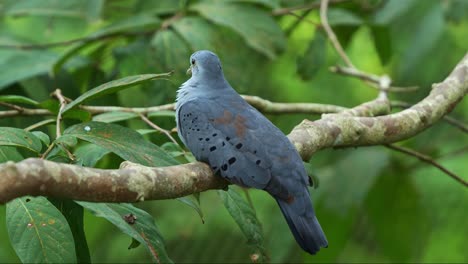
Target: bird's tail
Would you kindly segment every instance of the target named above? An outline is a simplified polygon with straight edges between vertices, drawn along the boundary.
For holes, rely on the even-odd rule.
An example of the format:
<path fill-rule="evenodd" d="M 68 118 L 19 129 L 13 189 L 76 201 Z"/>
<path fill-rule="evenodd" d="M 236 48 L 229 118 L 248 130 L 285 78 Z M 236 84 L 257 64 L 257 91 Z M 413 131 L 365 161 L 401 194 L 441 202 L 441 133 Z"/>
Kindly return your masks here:
<path fill-rule="evenodd" d="M 322 229 L 315 215 L 310 198 L 309 198 L 308 191 L 306 194 L 294 197 L 294 198 L 287 201 L 277 198 L 275 198 L 297 242 L 301 247 L 304 250 L 314 255 L 317 252 L 323 247 L 328 247 L 328 242 Z"/>

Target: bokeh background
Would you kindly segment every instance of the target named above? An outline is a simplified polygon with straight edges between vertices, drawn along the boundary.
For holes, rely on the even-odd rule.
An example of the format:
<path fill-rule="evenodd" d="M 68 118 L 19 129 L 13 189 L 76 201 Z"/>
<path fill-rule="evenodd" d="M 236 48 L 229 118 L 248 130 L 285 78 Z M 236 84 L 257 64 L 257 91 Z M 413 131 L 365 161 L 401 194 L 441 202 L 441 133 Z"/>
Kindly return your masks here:
<path fill-rule="evenodd" d="M 110 80 L 138 74 L 175 71 L 170 80 L 147 83 L 94 100 L 90 104 L 142 107 L 173 103 L 178 86 L 188 78 L 185 74 L 190 54 L 198 49 L 210 49 L 220 56 L 228 80 L 240 93 L 259 96 L 273 101 L 326 103 L 350 107 L 375 98 L 377 91 L 358 80 L 330 73 L 328 67 L 342 63 L 323 33 L 317 8 L 307 8 L 316 1 L 294 0 L 223 0 L 215 1 L 153 0 L 1 0 L 0 5 L 0 95 L 13 94 L 24 95 L 39 101 L 47 100 L 53 90 L 60 87 L 66 97 L 75 98 L 86 91 Z M 320 184 L 311 191 L 317 214 L 331 246 L 315 256 L 306 255 L 296 244 L 275 202 L 262 191 L 248 190 L 264 232 L 266 249 L 272 262 L 468 262 L 467 240 L 468 236 L 468 194 L 467 189 L 438 170 L 420 162 L 416 158 L 393 152 L 381 146 L 363 148 L 324 150 L 314 155 L 308 165 Z M 361 70 L 376 74 L 388 74 L 397 86 L 420 86 L 417 92 L 390 94 L 391 100 L 415 103 L 425 97 L 431 89 L 431 84 L 443 80 L 468 50 L 468 0 L 355 0 L 351 1 L 331 1 L 329 13 L 330 23 L 354 64 Z M 144 202 L 137 205 L 151 213 L 165 240 L 169 255 L 175 262 L 249 262 L 250 246 L 214 191 L 201 193 L 201 206 L 204 216 L 204 225 L 196 212 L 184 204 L 174 200 Z M 438 124 L 401 144 L 432 156 L 444 166 L 466 179 L 468 168 L 468 140 L 466 133 L 444 122 Z M 85 212 L 85 229 L 93 262 L 146 262 L 150 260 L 144 248 L 127 249 L 131 239 L 105 220 Z M 0 206 L 0 262 L 20 262 L 8 240 L 5 222 L 5 206 Z M 297 114 L 267 115 L 286 134 L 303 119 L 316 119 L 320 116 Z M 26 127 L 45 118 L 41 117 L 14 117 L 0 120 L 0 126 Z M 468 103 L 465 98 L 450 115 L 464 123 L 468 119 Z M 109 153 L 96 166 L 103 168 L 117 168 L 122 159 Z M 152 121 L 167 129 L 175 127 L 173 116 L 152 117 Z M 133 129 L 148 128 L 140 119 L 132 119 L 115 122 Z M 168 141 L 162 134 L 150 134 L 146 138 L 159 145 Z M 43 126 L 43 132 L 54 135 L 55 126 Z M 300 7 L 289 13 L 283 8 Z M 66 120 L 67 126 L 80 121 Z M 47 47 L 41 44 L 60 42 Z"/>

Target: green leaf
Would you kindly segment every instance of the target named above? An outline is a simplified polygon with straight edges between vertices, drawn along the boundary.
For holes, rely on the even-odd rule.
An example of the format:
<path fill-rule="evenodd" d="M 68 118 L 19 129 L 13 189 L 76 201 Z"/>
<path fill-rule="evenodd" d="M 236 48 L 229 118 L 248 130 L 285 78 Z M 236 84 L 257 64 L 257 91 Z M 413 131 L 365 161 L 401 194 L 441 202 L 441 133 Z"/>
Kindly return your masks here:
<path fill-rule="evenodd" d="M 78 18 L 82 19 L 91 18 L 88 14 L 93 14 L 94 9 L 96 9 L 96 2 L 102 2 L 98 0 L 75 0 L 59 1 L 53 0 L 31 1 L 20 1 L 10 0 L 6 2 L 4 9 L 4 14 L 11 16 L 38 16 L 55 17 Z"/>
<path fill-rule="evenodd" d="M 130 119 L 137 118 L 138 114 L 130 112 L 106 112 L 108 113 L 104 113 L 94 116 L 93 117 L 93 121 L 101 122 L 110 123 L 128 120 Z"/>
<path fill-rule="evenodd" d="M 183 39 L 172 30 L 171 29 L 156 32 L 151 41 L 151 45 L 155 48 L 155 58 L 160 66 L 164 71 L 175 71 L 177 72 L 188 68 L 189 64 L 188 60 L 190 55 L 186 44 Z"/>
<path fill-rule="evenodd" d="M 189 196 L 183 197 L 181 197 L 176 199 L 192 208 L 197 212 L 201 219 L 203 224 L 205 222 L 203 213 L 200 206 L 199 201 L 199 199 L 195 200 L 195 201 L 191 198 Z"/>
<path fill-rule="evenodd" d="M 136 248 L 142 244 L 137 240 L 134 238 L 132 238 L 132 241 L 128 248 L 128 249 L 132 249 Z"/>
<path fill-rule="evenodd" d="M 301 78 L 305 80 L 309 80 L 313 78 L 318 71 L 324 66 L 326 62 L 327 44 L 327 38 L 324 32 L 318 29 L 315 34 L 315 35 L 304 55 L 298 59 L 297 64 L 298 73 Z"/>
<path fill-rule="evenodd" d="M 328 12 L 328 21 L 331 26 L 343 25 L 356 26 L 363 24 L 363 20 L 358 16 L 347 10 L 338 8 L 331 8 Z"/>
<path fill-rule="evenodd" d="M 220 36 L 218 31 L 214 25 L 206 20 L 198 16 L 188 16 L 176 21 L 172 26 L 177 33 L 190 45 L 192 51 L 201 50 L 203 49 L 216 50 L 218 45 L 219 47 L 224 41 Z"/>
<path fill-rule="evenodd" d="M 6 219 L 8 233 L 10 241 L 18 256 L 23 263 L 76 263 L 75 247 L 72 233 L 64 216 L 45 197 L 23 197 L 13 200 L 7 204 Z"/>
<path fill-rule="evenodd" d="M 131 76 L 116 80 L 103 84 L 88 91 L 83 94 L 74 100 L 70 103 L 63 109 L 62 113 L 64 113 L 76 106 L 88 100 L 102 96 L 107 94 L 114 93 L 134 85 L 138 84 L 152 80 L 159 79 L 170 76 L 170 73 L 164 73 L 162 74 L 146 74 Z"/>
<path fill-rule="evenodd" d="M 327 191 L 327 198 L 325 202 L 326 208 L 332 210 L 337 214 L 342 215 L 361 205 L 366 196 L 380 173 L 388 164 L 389 160 L 388 156 L 385 152 L 374 149 L 363 149 L 358 151 L 354 151 L 341 160 L 337 161 L 333 164 L 333 168 L 326 169 L 326 171 L 319 171 L 318 174 L 323 176 L 321 180 L 321 185 L 317 192 Z M 347 177 L 343 178 L 342 175 L 348 174 L 351 170 L 353 177 Z M 373 166 L 369 167 L 368 162 L 371 158 Z M 338 200 L 331 197 L 341 196 Z M 326 175 L 329 171 L 332 175 Z M 351 188 L 348 186 L 354 186 Z"/>
<path fill-rule="evenodd" d="M 139 11 L 147 13 L 160 15 L 163 14 L 173 14 L 183 8 L 186 2 L 186 0 L 159 0 L 157 1 L 139 1 L 137 8 Z"/>
<path fill-rule="evenodd" d="M 23 96 L 15 95 L 4 95 L 0 96 L 0 102 L 13 103 L 18 103 L 31 105 L 36 106 L 39 104 L 38 102 L 34 100 Z"/>
<path fill-rule="evenodd" d="M 13 161 L 17 162 L 18 161 L 23 160 L 23 158 L 22 156 L 15 147 L 5 146 L 0 146 L 0 163 L 3 163 L 9 161 Z"/>
<path fill-rule="evenodd" d="M 0 70 L 0 90 L 4 89 L 7 86 L 16 82 L 30 77 L 47 73 L 58 57 L 56 54 L 44 50 L 40 51 L 25 51 L 6 49 L 0 49 Z"/>
<path fill-rule="evenodd" d="M 405 48 L 403 55 L 404 63 L 399 69 L 398 73 L 402 76 L 409 76 L 413 75 L 413 69 L 419 65 L 419 61 L 424 58 L 440 39 L 444 32 L 444 28 L 445 24 L 442 4 L 438 2 L 433 6 L 419 18 L 418 23 L 414 27 L 414 32 L 410 33 L 409 41 Z"/>
<path fill-rule="evenodd" d="M 383 25 L 387 25 L 398 19 L 406 14 L 419 0 L 407 0 L 403 1 L 395 0 L 386 1 L 381 9 L 374 13 L 373 21 L 374 23 Z"/>
<path fill-rule="evenodd" d="M 87 123 L 78 124 L 68 128 L 63 133 L 63 135 L 72 136 L 90 142 L 115 153 L 116 154 L 126 160 L 138 163 L 147 166 L 168 166 L 178 164 L 178 162 L 169 155 L 163 151 L 157 146 L 145 140 L 140 134 L 133 130 L 118 125 L 98 122 L 89 122 Z"/>
<path fill-rule="evenodd" d="M 365 214 L 369 223 L 368 230 L 373 236 L 377 244 L 381 245 L 381 250 L 391 261 L 400 263 L 412 261 L 420 256 L 418 250 L 414 250 L 410 245 L 417 245 L 423 241 L 427 241 L 431 233 L 431 221 L 428 221 L 427 215 L 422 205 L 424 201 L 422 201 L 416 185 L 411 182 L 411 178 L 403 172 L 402 168 L 398 168 L 398 164 L 391 164 L 388 171 L 381 176 L 374 185 L 366 199 Z"/>
<path fill-rule="evenodd" d="M 372 34 L 374 43 L 375 46 L 381 62 L 383 66 L 384 65 L 386 64 L 390 61 L 392 54 L 392 40 L 390 32 L 388 27 L 384 26 L 372 26 L 371 29 Z"/>
<path fill-rule="evenodd" d="M 163 239 L 151 215 L 144 211 L 130 204 L 108 204 L 100 203 L 78 202 L 81 205 L 95 214 L 96 216 L 104 218 L 109 221 L 123 232 L 136 240 L 144 246 L 152 257 L 154 263 L 172 263 L 166 252 Z M 125 222 L 124 217 L 129 215 L 131 214 L 136 218 L 133 224 Z"/>
<path fill-rule="evenodd" d="M 191 6 L 190 9 L 198 12 L 208 20 L 213 22 L 219 25 L 228 27 L 242 36 L 248 45 L 254 49 L 270 58 L 275 58 L 277 53 L 285 48 L 285 38 L 281 29 L 269 13 L 257 7 L 249 5 L 234 3 L 225 3 L 218 1 L 201 2 Z"/>
<path fill-rule="evenodd" d="M 77 160 L 77 164 L 78 164 L 85 167 L 94 167 L 99 160 L 111 151 L 94 144 L 90 144 L 86 143 L 88 144 L 83 144 L 76 148 L 75 152 L 73 153 L 75 156 Z"/>
<path fill-rule="evenodd" d="M 279 8 L 280 6 L 280 0 L 220 0 L 218 1 L 227 2 L 242 2 L 256 4 L 260 4 L 270 8 Z"/>
<path fill-rule="evenodd" d="M 31 133 L 41 140 L 44 144 L 46 146 L 48 146 L 50 143 L 50 139 L 48 135 L 41 131 L 32 131 Z"/>
<path fill-rule="evenodd" d="M 266 253 L 263 245 L 264 241 L 262 228 L 260 223 L 257 218 L 254 210 L 234 189 L 230 187 L 227 191 L 219 190 L 218 194 L 221 198 L 226 208 L 241 230 L 247 239 L 247 243 L 252 246 L 256 254 L 260 255 L 262 259 L 266 257 Z M 261 259 L 259 262 L 263 262 Z"/>
<path fill-rule="evenodd" d="M 92 36 L 97 37 L 104 35 L 119 33 L 126 33 L 139 31 L 147 29 L 152 29 L 156 28 L 160 25 L 161 21 L 157 16 L 151 15 L 147 13 L 143 13 L 135 15 L 117 21 L 103 28 L 92 34 Z"/>
<path fill-rule="evenodd" d="M 22 129 L 15 128 L 9 127 L 0 127 L 0 145 L 5 146 L 9 146 L 22 147 L 32 151 L 38 153 L 42 150 L 42 144 L 39 138 L 38 138 L 33 134 Z"/>
<path fill-rule="evenodd" d="M 91 263 L 91 260 L 88 246 L 84 230 L 84 221 L 83 223 L 84 212 L 83 207 L 71 200 L 67 199 L 61 199 L 47 198 L 63 215 L 67 221 L 72 233 L 74 241 L 77 260 L 77 263 Z"/>

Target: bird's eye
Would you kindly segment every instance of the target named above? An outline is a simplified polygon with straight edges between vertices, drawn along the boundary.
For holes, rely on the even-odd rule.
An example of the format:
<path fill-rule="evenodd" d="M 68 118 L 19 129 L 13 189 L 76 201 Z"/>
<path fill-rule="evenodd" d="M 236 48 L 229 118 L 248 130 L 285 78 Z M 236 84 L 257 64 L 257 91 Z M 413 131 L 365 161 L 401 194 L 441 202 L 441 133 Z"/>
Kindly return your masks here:
<path fill-rule="evenodd" d="M 193 66 L 195 63 L 195 59 L 192 59 L 191 62 Z"/>

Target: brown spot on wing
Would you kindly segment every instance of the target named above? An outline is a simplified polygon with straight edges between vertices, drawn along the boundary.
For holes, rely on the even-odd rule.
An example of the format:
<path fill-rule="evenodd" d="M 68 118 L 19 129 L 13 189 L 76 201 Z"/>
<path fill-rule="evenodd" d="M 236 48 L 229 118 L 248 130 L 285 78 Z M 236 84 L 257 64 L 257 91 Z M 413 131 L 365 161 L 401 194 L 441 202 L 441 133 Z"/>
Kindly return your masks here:
<path fill-rule="evenodd" d="M 246 128 L 245 121 L 246 121 L 244 117 L 243 116 L 237 115 L 234 121 L 234 126 L 236 131 L 236 135 L 241 138 L 243 138 L 245 134 Z"/>
<path fill-rule="evenodd" d="M 230 111 L 224 110 L 223 116 L 213 119 L 213 123 L 216 124 L 228 125 L 232 125 L 235 130 L 236 136 L 240 137 L 238 138 L 243 138 L 245 134 L 246 130 L 246 126 L 245 124 L 246 120 L 243 116 L 239 115 L 234 116 Z"/>
<path fill-rule="evenodd" d="M 224 110 L 224 113 L 222 117 L 215 118 L 213 121 L 215 124 L 228 124 L 232 122 L 233 117 L 232 113 L 226 110 Z"/>

